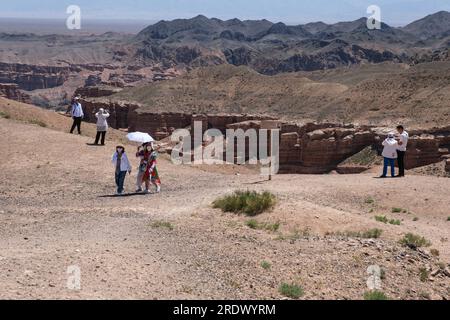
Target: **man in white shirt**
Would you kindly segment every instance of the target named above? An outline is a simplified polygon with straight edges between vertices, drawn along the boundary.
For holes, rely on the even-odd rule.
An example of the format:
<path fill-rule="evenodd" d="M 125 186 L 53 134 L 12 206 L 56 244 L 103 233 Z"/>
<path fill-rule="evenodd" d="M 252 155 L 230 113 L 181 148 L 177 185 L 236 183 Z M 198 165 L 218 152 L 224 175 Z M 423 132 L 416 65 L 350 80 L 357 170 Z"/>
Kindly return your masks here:
<path fill-rule="evenodd" d="M 70 132 L 72 134 L 75 128 L 76 126 L 77 128 L 78 134 L 81 134 L 81 122 L 84 116 L 84 113 L 81 105 L 79 102 L 79 97 L 75 97 L 71 107 L 71 115 L 73 119 L 73 124 L 71 129 Z"/>
<path fill-rule="evenodd" d="M 405 131 L 403 126 L 399 125 L 398 127 L 397 125 L 398 137 L 397 135 L 398 143 L 398 149 L 397 149 L 399 173 L 398 177 L 404 177 L 405 175 L 405 167 L 404 160 L 407 149 L 408 142 L 409 138 L 409 134 Z"/>

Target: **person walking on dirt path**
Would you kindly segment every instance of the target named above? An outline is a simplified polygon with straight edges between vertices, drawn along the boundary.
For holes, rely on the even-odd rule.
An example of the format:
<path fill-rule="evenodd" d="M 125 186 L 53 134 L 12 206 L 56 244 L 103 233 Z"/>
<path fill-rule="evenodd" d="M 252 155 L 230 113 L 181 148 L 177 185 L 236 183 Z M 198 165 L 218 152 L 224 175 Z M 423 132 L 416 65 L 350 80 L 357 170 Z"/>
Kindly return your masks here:
<path fill-rule="evenodd" d="M 70 132 L 72 135 L 75 128 L 76 126 L 78 133 L 79 134 L 81 135 L 81 123 L 84 116 L 84 113 L 81 105 L 79 102 L 79 97 L 75 97 L 72 103 L 71 108 L 71 115 L 73 120 L 73 124 L 71 128 Z"/>
<path fill-rule="evenodd" d="M 132 168 L 127 156 L 125 152 L 125 148 L 120 145 L 116 147 L 116 151 L 113 155 L 112 162 L 115 167 L 115 180 L 117 188 L 116 195 L 122 195 L 124 191 L 124 185 L 125 179 L 127 172 L 131 175 Z"/>
<path fill-rule="evenodd" d="M 100 108 L 98 112 L 95 115 L 97 119 L 97 123 L 96 124 L 97 128 L 97 132 L 94 144 L 98 145 L 101 136 L 101 145 L 103 146 L 105 145 L 105 141 L 106 133 L 108 129 L 108 124 L 107 119 L 108 119 L 110 115 L 108 111 L 107 111 L 102 108 Z"/>
<path fill-rule="evenodd" d="M 152 149 L 152 151 L 150 157 L 150 161 L 148 164 L 147 169 L 144 175 L 144 181 L 148 181 L 156 187 L 156 193 L 160 193 L 161 190 L 160 185 L 161 187 L 161 182 L 160 180 L 158 171 L 156 166 L 157 152 Z M 147 183 L 146 185 L 146 189 L 148 190 Z"/>
<path fill-rule="evenodd" d="M 149 185 L 148 181 L 145 181 L 144 180 L 144 175 L 150 160 L 151 150 L 151 144 L 149 143 L 145 143 L 143 144 L 137 148 L 136 157 L 140 159 L 138 174 L 136 180 L 136 192 L 142 192 L 142 184 L 145 182 L 145 193 L 149 193 L 148 189 Z"/>
<path fill-rule="evenodd" d="M 404 177 L 405 175 L 405 163 L 404 161 L 407 149 L 408 142 L 409 138 L 409 134 L 405 131 L 404 126 L 400 125 L 398 126 L 397 127 L 398 134 L 397 139 L 399 146 L 397 150 L 398 159 L 399 175 L 396 177 Z"/>
<path fill-rule="evenodd" d="M 391 172 L 391 176 L 395 178 L 395 161 L 397 158 L 397 150 L 399 146 L 399 145 L 396 139 L 395 141 L 395 137 L 394 133 L 389 133 L 387 138 L 384 140 L 382 144 L 384 148 L 383 149 L 382 155 L 384 158 L 383 174 L 379 177 L 382 178 L 386 178 L 387 176 L 387 171 L 388 166 L 390 166 Z"/>

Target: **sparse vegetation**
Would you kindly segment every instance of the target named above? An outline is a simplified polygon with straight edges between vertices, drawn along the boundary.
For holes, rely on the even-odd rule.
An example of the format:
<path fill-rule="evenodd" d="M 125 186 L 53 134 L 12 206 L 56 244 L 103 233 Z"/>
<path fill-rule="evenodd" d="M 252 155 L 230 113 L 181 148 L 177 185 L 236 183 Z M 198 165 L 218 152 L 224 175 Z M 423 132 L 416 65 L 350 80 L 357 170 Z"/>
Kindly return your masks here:
<path fill-rule="evenodd" d="M 386 224 L 388 223 L 394 225 L 400 225 L 401 223 L 401 221 L 396 219 L 389 219 L 385 216 L 375 216 L 375 220 L 379 222 L 385 223 Z"/>
<path fill-rule="evenodd" d="M 447 216 L 447 221 L 450 221 L 450 215 L 448 218 Z"/>
<path fill-rule="evenodd" d="M 368 291 L 364 293 L 364 300 L 389 300 L 388 296 L 384 293 L 380 291 L 376 290 L 372 290 L 374 291 Z"/>
<path fill-rule="evenodd" d="M 437 257 L 441 255 L 440 254 L 439 250 L 435 249 L 431 249 L 430 252 L 433 256 Z"/>
<path fill-rule="evenodd" d="M 397 208 L 395 207 L 393 208 L 392 209 L 392 213 L 400 213 L 405 212 L 407 211 L 401 208 Z"/>
<path fill-rule="evenodd" d="M 152 229 L 153 228 L 166 228 L 171 231 L 175 228 L 174 227 L 170 222 L 162 221 L 156 221 L 151 224 Z"/>
<path fill-rule="evenodd" d="M 401 244 L 410 248 L 415 249 L 421 247 L 426 247 L 431 245 L 431 242 L 430 242 L 423 237 L 411 233 L 407 233 L 400 241 Z"/>
<path fill-rule="evenodd" d="M 266 270 L 269 270 L 271 268 L 271 264 L 270 263 L 266 261 L 262 261 L 261 263 L 261 267 Z"/>
<path fill-rule="evenodd" d="M 311 236 L 311 229 L 308 227 L 303 228 L 305 229 L 300 230 L 296 230 L 293 232 L 287 235 L 280 235 L 275 239 L 278 240 L 286 240 L 295 241 L 303 237 L 307 237 Z"/>
<path fill-rule="evenodd" d="M 368 204 L 374 204 L 375 202 L 375 201 L 372 197 L 368 197 L 367 199 L 366 197 L 365 203 Z"/>
<path fill-rule="evenodd" d="M 43 127 L 47 127 L 47 124 L 44 122 L 40 120 L 32 119 L 34 120 L 30 120 L 29 123 L 32 124 L 39 125 L 37 126 Z"/>
<path fill-rule="evenodd" d="M 383 230 L 377 228 L 373 228 L 365 231 L 356 232 L 356 231 L 335 232 L 327 232 L 326 235 L 329 236 L 345 237 L 352 238 L 374 239 L 376 239 L 380 237 L 383 231 Z"/>
<path fill-rule="evenodd" d="M 391 219 L 390 221 L 389 219 L 389 224 L 394 225 L 401 225 L 401 221 L 397 219 Z"/>
<path fill-rule="evenodd" d="M 348 164 L 352 164 L 364 166 L 369 166 L 374 164 L 378 164 L 380 163 L 378 155 L 376 150 L 369 146 L 364 149 L 358 153 L 345 160 L 344 163 Z"/>
<path fill-rule="evenodd" d="M 213 202 L 213 208 L 220 208 L 224 212 L 231 212 L 239 214 L 244 214 L 248 216 L 255 216 L 273 208 L 276 204 L 276 200 L 275 196 L 271 193 L 266 191 L 266 192 L 259 193 L 255 191 L 236 191 L 232 194 L 218 199 Z"/>
<path fill-rule="evenodd" d="M 428 281 L 428 280 L 430 273 L 426 268 L 420 268 L 419 271 L 420 281 L 424 282 Z"/>
<path fill-rule="evenodd" d="M 0 111 L 0 118 L 10 119 L 10 115 L 4 112 Z"/>
<path fill-rule="evenodd" d="M 419 218 L 418 217 L 414 217 L 413 220 L 415 222 L 419 221 Z"/>
<path fill-rule="evenodd" d="M 379 222 L 386 223 L 388 222 L 388 218 L 385 216 L 375 216 L 375 220 Z"/>
<path fill-rule="evenodd" d="M 297 299 L 304 295 L 304 291 L 302 287 L 295 284 L 292 284 L 282 283 L 279 288 L 279 292 L 284 296 L 295 299 Z"/>
<path fill-rule="evenodd" d="M 255 219 L 251 219 L 247 221 L 246 224 L 249 228 L 259 230 L 265 230 L 274 232 L 278 230 L 280 226 L 280 224 L 279 222 L 275 223 L 260 223 L 256 220 Z"/>
<path fill-rule="evenodd" d="M 381 280 L 385 280 L 386 278 L 386 272 L 384 268 L 381 268 L 380 278 Z"/>

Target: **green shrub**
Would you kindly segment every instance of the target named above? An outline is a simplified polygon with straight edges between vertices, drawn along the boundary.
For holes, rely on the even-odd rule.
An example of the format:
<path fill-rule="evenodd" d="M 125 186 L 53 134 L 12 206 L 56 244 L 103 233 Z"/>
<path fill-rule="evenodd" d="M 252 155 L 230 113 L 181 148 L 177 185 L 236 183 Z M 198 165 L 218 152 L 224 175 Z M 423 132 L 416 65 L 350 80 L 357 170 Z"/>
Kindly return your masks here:
<path fill-rule="evenodd" d="M 345 237 L 354 238 L 375 239 L 379 238 L 382 234 L 383 230 L 377 228 L 373 228 L 365 231 L 360 231 L 358 232 L 354 231 L 338 232 L 327 232 L 326 235 L 331 235 Z"/>
<path fill-rule="evenodd" d="M 431 242 L 430 242 L 423 237 L 411 233 L 407 233 L 400 241 L 401 244 L 410 248 L 415 249 L 421 247 L 427 247 L 431 245 Z"/>
<path fill-rule="evenodd" d="M 304 295 L 304 291 L 302 287 L 295 284 L 292 284 L 282 283 L 279 288 L 279 292 L 284 296 L 291 298 L 296 299 Z"/>
<path fill-rule="evenodd" d="M 274 195 L 269 192 L 260 193 L 253 191 L 236 191 L 232 194 L 218 199 L 213 202 L 213 208 L 220 208 L 224 212 L 231 212 L 239 214 L 244 214 L 248 216 L 255 216 L 273 208 L 276 203 L 276 199 Z"/>
<path fill-rule="evenodd" d="M 261 267 L 266 270 L 269 270 L 271 268 L 271 264 L 270 263 L 266 261 L 262 261 L 261 263 Z"/>
<path fill-rule="evenodd" d="M 401 223 L 401 221 L 396 219 L 389 219 L 385 216 L 375 216 L 375 220 L 379 222 L 385 223 L 386 224 L 388 223 L 394 225 L 400 225 Z"/>
<path fill-rule="evenodd" d="M 245 225 L 246 224 L 249 228 L 253 229 L 257 229 L 259 228 L 259 224 L 256 219 L 253 219 L 246 221 Z"/>
<path fill-rule="evenodd" d="M 372 239 L 376 239 L 380 237 L 383 231 L 381 229 L 373 228 L 375 229 L 370 229 L 366 231 L 361 233 L 360 236 L 361 238 Z"/>
<path fill-rule="evenodd" d="M 170 222 L 160 221 L 155 221 L 157 222 L 153 222 L 151 225 L 152 228 L 166 228 L 170 230 L 171 232 L 174 228 L 174 227 Z"/>
<path fill-rule="evenodd" d="M 405 211 L 407 211 L 401 208 L 394 208 L 396 207 L 392 208 L 392 213 L 401 213 Z"/>
<path fill-rule="evenodd" d="M 386 294 L 380 291 L 376 290 L 372 291 L 369 291 L 364 293 L 364 300 L 389 300 L 389 299 Z"/>
<path fill-rule="evenodd" d="M 397 219 L 391 219 L 390 221 L 389 219 L 389 224 L 394 225 L 401 225 L 401 221 Z"/>
<path fill-rule="evenodd" d="M 375 202 L 375 201 L 372 197 L 368 197 L 367 199 L 366 197 L 365 203 L 368 204 L 374 204 Z"/>
<path fill-rule="evenodd" d="M 279 222 L 275 223 L 260 223 L 256 220 L 254 219 L 250 219 L 245 223 L 249 228 L 257 230 L 265 230 L 275 232 L 279 229 L 280 225 L 280 223 Z"/>
<path fill-rule="evenodd" d="M 4 112 L 1 112 L 0 110 L 0 116 L 1 118 L 10 119 L 10 115 Z"/>
<path fill-rule="evenodd" d="M 419 271 L 420 280 L 421 282 L 425 282 L 428 281 L 430 273 L 427 269 L 423 268 L 420 268 Z"/>
<path fill-rule="evenodd" d="M 388 218 L 385 216 L 375 216 L 375 220 L 379 222 L 386 223 L 388 222 Z"/>

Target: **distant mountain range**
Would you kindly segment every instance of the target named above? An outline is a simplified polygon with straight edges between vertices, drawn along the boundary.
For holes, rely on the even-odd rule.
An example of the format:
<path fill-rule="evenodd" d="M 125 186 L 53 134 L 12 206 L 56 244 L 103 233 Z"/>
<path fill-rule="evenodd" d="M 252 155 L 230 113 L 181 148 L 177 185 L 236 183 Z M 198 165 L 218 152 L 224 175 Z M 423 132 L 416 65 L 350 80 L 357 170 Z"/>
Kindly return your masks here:
<path fill-rule="evenodd" d="M 161 61 L 168 65 L 176 65 L 183 64 L 194 67 L 214 64 L 229 63 L 237 66 L 246 65 L 261 73 L 270 75 L 284 72 L 309 71 L 333 68 L 365 62 L 378 63 L 387 61 L 406 62 L 417 60 L 434 53 L 439 59 L 448 57 L 447 50 L 450 46 L 450 12 L 441 11 L 414 22 L 402 28 L 396 28 L 383 23 L 380 30 L 368 30 L 366 17 L 354 21 L 331 24 L 317 22 L 294 26 L 262 20 L 245 20 L 233 19 L 225 21 L 200 15 L 191 19 L 179 19 L 171 21 L 161 21 L 142 30 L 132 41 L 137 47 L 136 58 L 145 64 Z"/>

